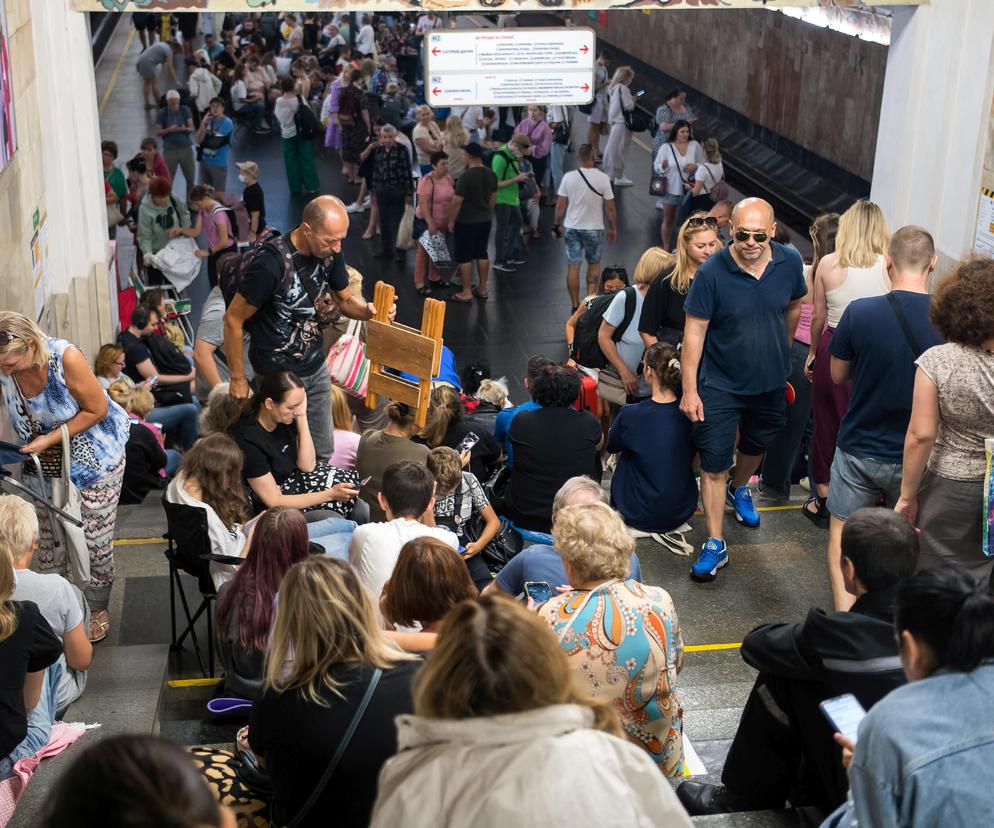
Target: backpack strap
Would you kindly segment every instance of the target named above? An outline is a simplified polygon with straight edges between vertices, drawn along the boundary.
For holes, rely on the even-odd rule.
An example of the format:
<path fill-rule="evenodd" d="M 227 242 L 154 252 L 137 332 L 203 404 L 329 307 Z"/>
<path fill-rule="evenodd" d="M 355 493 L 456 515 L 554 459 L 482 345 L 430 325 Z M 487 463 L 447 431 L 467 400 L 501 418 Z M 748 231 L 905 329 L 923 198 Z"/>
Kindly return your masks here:
<path fill-rule="evenodd" d="M 634 317 L 636 306 L 636 298 L 635 291 L 637 288 L 633 286 L 624 287 L 625 299 L 625 310 L 623 318 L 612 334 L 612 341 L 619 342 L 623 337 Z"/>
<path fill-rule="evenodd" d="M 902 331 L 916 361 L 921 354 L 923 350 L 920 346 L 918 341 L 911 330 L 909 323 L 897 299 L 892 292 L 887 292 L 886 298 L 892 309 L 901 327 Z"/>

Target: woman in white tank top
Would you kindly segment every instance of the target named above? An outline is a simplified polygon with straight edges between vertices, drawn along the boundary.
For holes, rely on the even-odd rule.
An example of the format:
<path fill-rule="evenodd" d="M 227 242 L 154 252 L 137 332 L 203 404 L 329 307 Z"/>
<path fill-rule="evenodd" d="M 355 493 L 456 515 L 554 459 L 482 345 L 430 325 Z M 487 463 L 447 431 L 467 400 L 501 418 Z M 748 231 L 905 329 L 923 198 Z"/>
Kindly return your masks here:
<path fill-rule="evenodd" d="M 814 418 L 814 433 L 810 450 L 812 496 L 804 508 L 804 515 L 820 526 L 827 527 L 829 518 L 826 502 L 831 467 L 840 423 L 848 408 L 851 389 L 850 384 L 836 385 L 831 380 L 829 346 L 834 330 L 848 305 L 855 299 L 882 295 L 890 291 L 890 280 L 886 272 L 883 256 L 889 241 L 889 232 L 882 211 L 872 202 L 861 198 L 840 217 L 835 252 L 822 259 L 814 276 L 814 303 L 811 327 L 811 341 L 805 373 L 812 382 L 812 410 Z"/>

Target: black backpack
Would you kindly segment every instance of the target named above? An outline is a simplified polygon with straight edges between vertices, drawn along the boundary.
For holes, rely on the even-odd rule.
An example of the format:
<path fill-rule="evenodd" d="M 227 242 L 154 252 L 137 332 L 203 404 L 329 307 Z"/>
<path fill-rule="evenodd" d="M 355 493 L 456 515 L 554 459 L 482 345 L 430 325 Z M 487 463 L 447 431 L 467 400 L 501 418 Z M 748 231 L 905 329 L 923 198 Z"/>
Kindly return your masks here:
<path fill-rule="evenodd" d="M 574 329 L 573 352 L 575 361 L 584 367 L 598 369 L 606 367 L 608 363 L 598 344 L 598 335 L 604 314 L 617 294 L 604 294 L 593 299 L 588 307 L 578 319 Z M 612 341 L 619 342 L 634 318 L 636 303 L 635 286 L 624 287 L 625 301 L 625 312 L 621 322 L 612 334 Z"/>
<path fill-rule="evenodd" d="M 297 99 L 299 106 L 294 118 L 298 136 L 305 140 L 310 140 L 316 137 L 322 130 L 321 123 L 308 103 L 298 94 Z"/>
<path fill-rule="evenodd" d="M 261 233 L 254 244 L 242 251 L 234 250 L 222 256 L 217 263 L 218 280 L 225 306 L 228 307 L 241 286 L 245 283 L 250 264 L 263 248 L 268 248 L 284 262 L 286 268 L 292 268 L 289 258 L 284 255 L 287 251 L 279 230 L 267 226 Z"/>
<path fill-rule="evenodd" d="M 239 238 L 239 228 L 236 214 L 233 208 L 221 203 L 211 211 L 211 215 L 212 221 L 218 212 L 224 212 L 228 221 L 231 239 L 232 242 L 237 242 Z"/>

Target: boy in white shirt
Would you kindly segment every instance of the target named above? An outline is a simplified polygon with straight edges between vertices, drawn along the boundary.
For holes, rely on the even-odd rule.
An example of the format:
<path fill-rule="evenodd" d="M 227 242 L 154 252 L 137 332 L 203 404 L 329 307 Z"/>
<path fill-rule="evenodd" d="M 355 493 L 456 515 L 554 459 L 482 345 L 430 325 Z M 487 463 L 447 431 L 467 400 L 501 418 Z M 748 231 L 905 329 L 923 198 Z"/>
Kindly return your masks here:
<path fill-rule="evenodd" d="M 434 525 L 435 478 L 423 463 L 407 460 L 389 465 L 384 472 L 382 488 L 377 497 L 388 521 L 359 526 L 353 534 L 349 552 L 349 561 L 355 568 L 360 579 L 369 591 L 374 603 L 378 604 L 385 583 L 390 578 L 402 547 L 409 540 L 423 536 L 435 537 L 457 550 L 459 545 L 455 534 Z"/>

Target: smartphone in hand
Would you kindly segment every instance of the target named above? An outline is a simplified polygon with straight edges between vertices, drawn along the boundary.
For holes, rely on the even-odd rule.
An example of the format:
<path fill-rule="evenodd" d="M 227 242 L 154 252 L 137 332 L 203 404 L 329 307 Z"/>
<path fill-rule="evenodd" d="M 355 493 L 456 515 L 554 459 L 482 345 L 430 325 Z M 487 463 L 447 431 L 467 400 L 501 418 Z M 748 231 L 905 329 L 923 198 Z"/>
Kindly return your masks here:
<path fill-rule="evenodd" d="M 854 695 L 850 693 L 822 701 L 819 706 L 822 712 L 836 731 L 852 742 L 856 743 L 859 724 L 866 715 L 866 712 Z"/>
<path fill-rule="evenodd" d="M 479 442 L 480 438 L 475 432 L 469 432 L 460 442 L 455 449 L 457 454 L 461 455 L 465 452 L 470 450 Z"/>
<path fill-rule="evenodd" d="M 524 583 L 524 589 L 526 596 L 531 598 L 537 606 L 544 603 L 552 598 L 554 593 L 550 584 L 546 582 L 537 582 L 529 581 Z"/>

